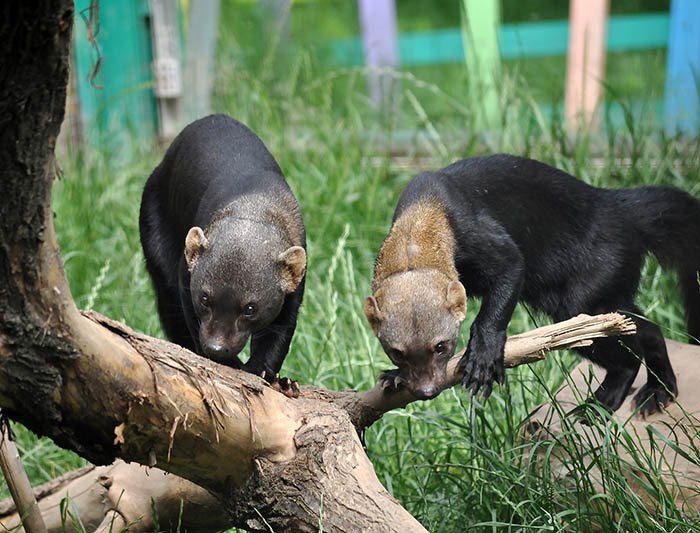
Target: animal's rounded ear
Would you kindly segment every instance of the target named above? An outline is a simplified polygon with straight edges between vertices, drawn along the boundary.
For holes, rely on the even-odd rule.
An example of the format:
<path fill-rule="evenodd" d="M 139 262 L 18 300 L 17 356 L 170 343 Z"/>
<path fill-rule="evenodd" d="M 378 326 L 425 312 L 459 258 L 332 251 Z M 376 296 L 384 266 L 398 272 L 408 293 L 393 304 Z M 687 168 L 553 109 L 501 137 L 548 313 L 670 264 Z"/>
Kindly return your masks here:
<path fill-rule="evenodd" d="M 458 281 L 451 281 L 448 285 L 446 298 L 447 306 L 450 311 L 460 322 L 464 320 L 466 315 L 466 291 L 463 285 Z"/>
<path fill-rule="evenodd" d="M 374 296 L 369 296 L 365 298 L 364 305 L 364 311 L 367 318 L 373 330 L 376 334 L 383 319 L 383 316 L 376 299 Z"/>
<path fill-rule="evenodd" d="M 202 229 L 198 227 L 192 227 L 188 232 L 185 241 L 185 248 L 184 252 L 187 265 L 189 271 L 192 272 L 201 253 L 207 247 L 209 243 Z"/>
<path fill-rule="evenodd" d="M 278 257 L 278 261 L 281 266 L 281 282 L 284 292 L 288 294 L 294 292 L 305 275 L 307 262 L 306 252 L 302 246 L 293 246 L 282 252 Z"/>

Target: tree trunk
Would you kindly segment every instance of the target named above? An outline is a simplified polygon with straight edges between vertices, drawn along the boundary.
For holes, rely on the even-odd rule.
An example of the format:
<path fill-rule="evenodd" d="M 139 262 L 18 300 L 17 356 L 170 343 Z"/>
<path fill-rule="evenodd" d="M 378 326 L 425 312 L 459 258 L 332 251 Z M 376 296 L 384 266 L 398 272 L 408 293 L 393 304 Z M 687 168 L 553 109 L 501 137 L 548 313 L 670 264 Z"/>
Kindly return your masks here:
<path fill-rule="evenodd" d="M 118 457 L 164 468 L 195 482 L 214 493 L 234 524 L 249 528 L 263 528 L 261 516 L 275 529 L 318 530 L 320 518 L 326 530 L 424 530 L 391 496 L 378 481 L 346 413 L 326 403 L 304 400 L 292 403 L 254 377 L 209 363 L 168 343 L 143 338 L 110 322 L 84 318 L 76 309 L 66 281 L 54 233 L 50 199 L 54 168 L 53 150 L 63 117 L 68 75 L 68 57 L 74 8 L 70 0 L 48 0 L 33 2 L 2 2 L 2 30 L 0 102 L 0 164 L 5 173 L 0 183 L 0 404 L 7 415 L 97 464 L 110 464 Z"/>
<path fill-rule="evenodd" d="M 64 112 L 73 6 L 69 0 L 47 0 L 32 2 L 1 2 L 0 26 L 6 43 L 0 49 L 0 167 L 4 172 L 0 187 L 0 407 L 6 415 L 99 465 L 110 464 L 118 458 L 160 468 L 199 485 L 202 497 L 213 497 L 227 523 L 245 528 L 305 531 L 423 531 L 423 527 L 382 488 L 352 424 L 368 425 L 388 409 L 412 400 L 403 393 L 389 394 L 377 389 L 364 394 L 308 391 L 293 401 L 268 387 L 257 377 L 210 362 L 168 342 L 148 338 L 95 313 L 81 314 L 74 305 L 65 277 L 54 232 L 50 193 L 55 170 L 53 150 Z M 112 513 L 116 525 L 126 517 Z"/>

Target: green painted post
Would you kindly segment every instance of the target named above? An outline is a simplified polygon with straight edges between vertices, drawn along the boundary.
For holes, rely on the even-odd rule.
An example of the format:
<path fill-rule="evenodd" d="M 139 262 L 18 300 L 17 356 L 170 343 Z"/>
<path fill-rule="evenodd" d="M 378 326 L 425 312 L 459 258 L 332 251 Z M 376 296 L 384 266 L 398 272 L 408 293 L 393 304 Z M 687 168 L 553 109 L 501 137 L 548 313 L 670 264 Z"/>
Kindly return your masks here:
<path fill-rule="evenodd" d="M 462 0 L 462 13 L 463 17 L 462 30 L 462 38 L 468 74 L 471 103 L 476 113 L 478 127 L 493 130 L 501 123 L 501 114 L 497 87 L 500 80 L 500 56 L 498 38 L 500 19 L 500 13 L 499 0 Z"/>

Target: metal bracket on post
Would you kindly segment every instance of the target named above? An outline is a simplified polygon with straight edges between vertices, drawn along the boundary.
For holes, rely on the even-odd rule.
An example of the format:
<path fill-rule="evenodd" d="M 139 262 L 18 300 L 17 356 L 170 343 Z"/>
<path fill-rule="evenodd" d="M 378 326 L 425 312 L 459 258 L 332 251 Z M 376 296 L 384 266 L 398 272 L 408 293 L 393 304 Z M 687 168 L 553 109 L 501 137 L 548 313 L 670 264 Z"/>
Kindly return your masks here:
<path fill-rule="evenodd" d="M 171 139 L 178 133 L 181 123 L 181 113 L 182 77 L 180 43 L 180 35 L 176 0 L 150 0 L 151 18 L 151 31 L 153 46 L 153 58 L 154 92 L 157 100 L 159 124 L 159 137 L 163 142 Z"/>

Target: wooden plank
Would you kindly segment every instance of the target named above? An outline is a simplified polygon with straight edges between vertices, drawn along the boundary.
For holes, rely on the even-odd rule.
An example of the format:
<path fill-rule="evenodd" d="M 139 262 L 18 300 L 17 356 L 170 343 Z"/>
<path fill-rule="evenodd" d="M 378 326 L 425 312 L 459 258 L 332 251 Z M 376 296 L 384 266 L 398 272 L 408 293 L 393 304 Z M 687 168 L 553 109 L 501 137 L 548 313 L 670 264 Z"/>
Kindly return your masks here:
<path fill-rule="evenodd" d="M 477 126 L 486 129 L 494 129 L 500 122 L 501 115 L 498 97 L 497 85 L 500 80 L 500 54 L 498 40 L 498 29 L 500 21 L 500 0 L 462 0 L 464 24 L 463 40 L 469 84 L 471 103 L 477 114 Z"/>
<path fill-rule="evenodd" d="M 670 17 L 668 13 L 650 13 L 641 15 L 631 15 L 610 17 L 608 25 L 607 51 L 613 51 L 644 50 L 645 49 L 666 48 L 668 42 Z"/>
<path fill-rule="evenodd" d="M 516 23 L 503 26 L 500 35 L 502 58 L 507 59 L 563 55 L 567 54 L 569 35 L 569 20 L 564 20 L 524 23 Z M 669 15 L 665 13 L 651 13 L 638 15 L 623 15 L 610 18 L 608 24 L 607 51 L 612 52 L 665 48 L 668 40 Z"/>
<path fill-rule="evenodd" d="M 551 20 L 545 21 L 505 24 L 500 27 L 499 38 L 501 58 L 506 60 L 550 56 L 565 55 L 568 49 L 569 29 L 568 20 Z M 438 30 L 419 32 L 408 32 L 400 34 L 398 38 L 400 62 L 401 66 L 410 66 L 462 62 L 464 58 L 464 50 L 461 31 L 458 27 Z M 650 13 L 637 15 L 621 15 L 609 18 L 608 30 L 607 51 L 626 51 L 665 48 L 668 42 L 670 17 L 668 13 Z M 359 38 L 334 41 L 331 46 L 332 55 L 337 62 L 344 65 L 363 65 L 362 44 Z"/>
<path fill-rule="evenodd" d="M 386 104 L 391 98 L 393 79 L 390 75 L 372 69 L 378 69 L 398 66 L 397 28 L 395 0 L 358 0 L 358 6 L 362 35 L 365 65 L 371 68 L 368 73 L 368 87 L 372 101 L 379 105 Z"/>
<path fill-rule="evenodd" d="M 189 24 L 186 45 L 186 56 L 184 74 L 184 87 L 183 98 L 185 123 L 191 122 L 210 113 L 216 40 L 218 29 L 220 0 L 191 0 L 188 15 Z"/>
<path fill-rule="evenodd" d="M 457 62 L 461 63 L 465 60 L 461 29 L 451 29 L 401 34 L 399 38 L 399 49 L 402 66 L 425 65 L 441 63 L 452 63 Z"/>
<path fill-rule="evenodd" d="M 696 0 L 672 0 L 669 45 L 665 94 L 665 128 L 670 133 L 681 132 L 695 135 L 699 130 L 700 123 L 698 99 L 700 88 L 700 3 Z"/>
<path fill-rule="evenodd" d="M 530 57 L 537 57 L 562 55 L 566 54 L 568 44 L 569 32 L 568 20 L 560 20 L 556 21 L 546 21 L 526 23 L 516 23 L 503 26 L 500 35 L 502 55 L 503 59 L 520 59 Z"/>
<path fill-rule="evenodd" d="M 597 126 L 596 113 L 602 94 L 602 82 L 605 77 L 605 65 L 607 18 L 609 7 L 608 0 L 570 0 L 570 24 L 569 47 L 567 59 L 567 74 L 565 96 L 565 116 L 568 128 L 572 131 L 591 130 Z"/>
<path fill-rule="evenodd" d="M 181 42 L 180 29 L 178 17 L 178 6 L 175 0 L 149 0 L 151 15 L 151 33 L 153 45 L 153 59 L 154 93 L 157 99 L 159 140 L 166 143 L 172 140 L 182 127 L 182 111 L 181 107 L 182 87 L 182 66 L 180 46 Z"/>

